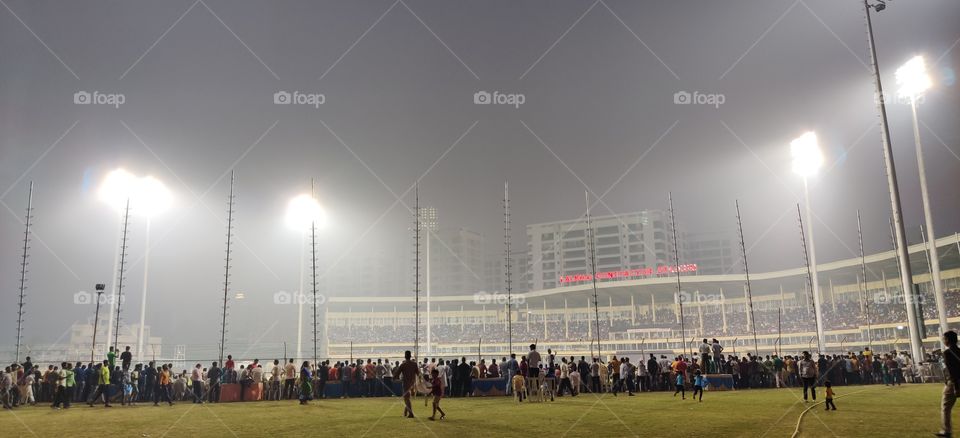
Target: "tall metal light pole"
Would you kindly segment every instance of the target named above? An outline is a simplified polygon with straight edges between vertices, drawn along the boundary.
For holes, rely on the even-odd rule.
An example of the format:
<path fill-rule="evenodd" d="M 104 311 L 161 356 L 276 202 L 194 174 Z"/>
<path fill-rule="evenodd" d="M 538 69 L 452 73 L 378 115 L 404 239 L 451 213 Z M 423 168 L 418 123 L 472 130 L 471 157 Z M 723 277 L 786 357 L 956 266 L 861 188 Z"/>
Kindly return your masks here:
<path fill-rule="evenodd" d="M 93 330 L 92 343 L 90 360 L 91 364 L 95 359 L 95 354 L 97 334 L 98 327 L 99 313 L 100 305 L 102 296 L 105 288 L 105 284 L 95 284 L 96 296 L 96 301 L 97 299 L 95 314 L 95 320 Z"/>
<path fill-rule="evenodd" d="M 234 171 L 231 171 L 230 188 L 227 205 L 228 209 L 225 258 L 222 306 L 221 313 L 221 321 L 219 351 L 219 364 L 223 364 L 225 345 L 225 339 L 227 328 L 228 297 L 230 282 L 229 280 L 232 257 L 233 222 L 235 197 L 234 192 L 235 176 Z"/>
<path fill-rule="evenodd" d="M 600 359 L 602 354 L 599 313 L 599 306 L 596 273 L 595 241 L 593 233 L 592 219 L 590 213 L 589 193 L 585 190 L 586 214 L 586 226 L 585 235 L 590 252 L 589 254 L 591 265 L 591 274 L 595 316 L 597 349 L 597 358 Z"/>
<path fill-rule="evenodd" d="M 312 180 L 311 181 L 311 192 L 293 197 L 288 204 L 286 215 L 287 227 L 300 232 L 300 240 L 301 244 L 300 255 L 299 287 L 294 296 L 297 306 L 297 341 L 296 358 L 302 358 L 303 312 L 303 306 L 305 298 L 303 291 L 303 281 L 305 265 L 305 246 L 307 242 L 307 231 L 316 228 L 317 224 L 325 225 L 326 216 L 324 211 L 313 195 Z M 311 233 L 311 235 L 315 238 L 315 233 Z"/>
<path fill-rule="evenodd" d="M 908 61 L 896 71 L 896 80 L 900 88 L 898 93 L 910 99 L 912 115 L 914 139 L 918 165 L 921 194 L 924 212 L 925 225 L 927 236 L 932 288 L 937 307 L 939 326 L 941 333 L 948 331 L 947 313 L 941 278 L 940 266 L 935 234 L 921 142 L 917 110 L 918 98 L 933 84 L 926 71 L 924 59 L 922 56 L 916 56 Z"/>
<path fill-rule="evenodd" d="M 146 217 L 145 246 L 143 280 L 140 313 L 140 322 L 138 327 L 137 346 L 137 357 L 142 359 L 144 352 L 144 333 L 149 265 L 151 218 L 168 207 L 171 197 L 170 193 L 163 183 L 152 177 L 148 176 L 139 180 L 137 187 L 136 200 L 138 208 L 138 212 Z"/>
<path fill-rule="evenodd" d="M 419 311 L 420 289 L 420 238 L 422 222 L 419 199 L 419 183 L 417 183 L 415 189 L 414 236 L 414 271 L 415 319 L 414 359 L 419 361 L 419 338 L 420 316 Z"/>
<path fill-rule="evenodd" d="M 15 361 L 19 361 L 22 338 L 22 331 L 24 319 L 24 312 L 26 284 L 26 278 L 28 262 L 28 254 L 31 229 L 32 209 L 33 187 L 32 180 L 29 184 L 28 199 L 25 220 L 25 227 L 21 259 L 21 265 L 19 283 L 19 295 L 17 319 L 16 346 L 16 350 Z"/>
<path fill-rule="evenodd" d="M 739 241 L 742 253 L 745 275 L 745 283 L 747 294 L 750 324 L 753 335 L 755 350 L 755 355 L 759 357 L 758 341 L 756 331 L 756 326 L 754 314 L 754 309 L 747 257 L 742 225 L 742 220 L 739 207 L 738 199 L 735 203 L 736 205 L 739 236 Z"/>
<path fill-rule="evenodd" d="M 123 290 L 125 275 L 125 266 L 126 262 L 128 234 L 129 228 L 130 204 L 130 199 L 127 198 L 123 212 L 123 222 L 120 246 L 120 257 L 119 268 L 117 272 L 117 286 L 115 298 L 116 310 L 114 336 L 113 344 L 115 351 L 118 347 L 119 330 L 121 309 L 123 301 Z"/>
<path fill-rule="evenodd" d="M 504 234 L 505 256 L 505 284 L 507 295 L 507 306 L 508 349 L 508 353 L 513 353 L 512 346 L 512 327 L 513 311 L 512 288 L 512 270 L 511 247 L 511 227 L 508 183 L 504 182 Z"/>
<path fill-rule="evenodd" d="M 917 315 L 916 309 L 914 305 L 916 298 L 913 288 L 913 279 L 903 220 L 900 196 L 892 148 L 890 140 L 889 130 L 880 74 L 875 47 L 870 9 L 880 12 L 887 6 L 883 0 L 879 0 L 872 6 L 868 0 L 864 0 L 868 38 L 868 43 L 873 69 L 875 88 L 875 99 L 880 114 L 881 134 L 882 145 L 892 212 L 895 235 L 897 257 L 901 267 L 901 284 L 905 298 L 909 329 L 912 358 L 918 361 L 923 359 L 923 346 L 920 332 L 921 316 Z"/>
<path fill-rule="evenodd" d="M 865 256 L 863 246 L 860 212 L 861 211 L 857 210 L 858 243 L 859 245 L 861 264 L 860 262 L 862 282 L 860 285 L 861 291 L 861 296 L 864 304 L 865 316 L 867 327 L 867 341 L 868 345 L 872 350 L 872 327 L 869 301 L 867 295 L 868 291 L 866 273 Z"/>
<path fill-rule="evenodd" d="M 314 366 L 317 366 L 318 360 L 317 303 L 317 249 L 316 242 L 317 216 L 311 219 L 311 273 L 312 295 L 312 305 L 313 345 L 313 352 Z M 311 198 L 316 202 L 314 190 L 314 180 L 311 178 Z"/>
<path fill-rule="evenodd" d="M 668 198 L 673 235 L 674 251 L 676 274 L 677 272 L 677 300 L 679 307 L 682 347 L 684 356 L 687 356 L 687 342 L 685 330 L 685 325 L 683 313 L 683 306 L 684 296 L 682 293 L 681 284 L 680 261 L 680 257 L 677 234 L 677 228 L 672 198 L 672 193 L 668 192 Z"/>
<path fill-rule="evenodd" d="M 803 177 L 807 228 L 806 233 L 806 240 L 809 244 L 809 263 L 808 267 L 814 304 L 818 347 L 822 353 L 825 342 L 822 320 L 821 301 L 819 290 L 818 275 L 813 234 L 812 211 L 808 186 L 808 178 L 816 173 L 823 161 L 823 157 L 820 151 L 816 135 L 813 131 L 805 133 L 790 143 L 791 155 L 793 159 L 793 171 Z"/>

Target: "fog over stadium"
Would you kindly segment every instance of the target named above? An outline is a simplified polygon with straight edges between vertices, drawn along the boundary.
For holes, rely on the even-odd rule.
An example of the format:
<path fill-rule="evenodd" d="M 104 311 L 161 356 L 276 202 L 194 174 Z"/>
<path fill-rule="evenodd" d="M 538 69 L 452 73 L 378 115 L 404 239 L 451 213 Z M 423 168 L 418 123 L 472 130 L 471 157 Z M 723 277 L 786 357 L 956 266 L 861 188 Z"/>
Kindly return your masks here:
<path fill-rule="evenodd" d="M 433 297 L 504 291 L 504 183 L 509 182 L 513 292 L 536 294 L 565 285 L 553 280 L 589 271 L 589 264 L 548 275 L 532 275 L 537 224 L 585 220 L 585 191 L 593 220 L 642 212 L 668 213 L 670 194 L 683 246 L 697 235 L 726 235 L 732 253 L 719 272 L 688 272 L 683 276 L 742 273 L 735 201 L 739 203 L 750 271 L 760 273 L 805 268 L 797 211 L 806 207 L 803 178 L 792 171 L 791 141 L 815 131 L 824 164 L 808 180 L 818 264 L 858 258 L 857 211 L 861 216 L 865 254 L 891 251 L 891 206 L 862 2 L 833 0 L 688 2 L 572 1 L 470 1 L 259 2 L 255 1 L 69 2 L 6 0 L 0 10 L 0 329 L 0 358 L 13 359 L 28 190 L 34 183 L 22 343 L 31 352 L 69 342 L 74 325 L 92 324 L 95 306 L 77 300 L 101 282 L 112 291 L 122 222 L 114 205 L 102 200 L 103 181 L 116 169 L 156 180 L 169 190 L 169 205 L 147 219 L 134 205 L 129 222 L 121 325 L 137 325 L 146 289 L 145 323 L 170 357 L 178 344 L 208 360 L 219 342 L 231 171 L 235 179 L 227 344 L 236 355 L 257 342 L 272 354 L 285 341 L 292 356 L 297 336 L 297 307 L 276 302 L 277 293 L 311 290 L 308 232 L 291 229 L 286 218 L 290 199 L 312 191 L 326 218 L 316 233 L 318 291 L 327 306 L 334 298 L 414 296 L 414 188 L 429 218 L 431 276 L 420 273 L 421 293 L 429 279 Z M 872 17 L 908 243 L 922 244 L 923 214 L 910 101 L 897 96 L 896 68 L 922 54 L 932 83 L 917 106 L 933 218 L 938 239 L 960 232 L 960 87 L 960 2 L 922 0 L 896 3 Z M 620 270 L 677 266 L 671 256 L 629 261 L 625 254 Z M 628 292 L 600 289 L 597 301 L 626 303 L 633 290 L 649 302 L 650 291 L 623 287 Z M 945 245 L 940 254 L 945 270 L 958 268 L 957 246 Z M 303 317 L 302 352 L 312 349 L 308 311 Z M 911 264 L 928 273 L 923 251 L 911 253 Z M 469 272 L 465 287 L 445 274 Z M 468 258 L 457 247 L 476 244 Z M 773 293 L 773 281 L 755 293 Z M 679 264 L 706 264 L 694 257 Z M 112 317 L 102 308 L 100 325 Z"/>

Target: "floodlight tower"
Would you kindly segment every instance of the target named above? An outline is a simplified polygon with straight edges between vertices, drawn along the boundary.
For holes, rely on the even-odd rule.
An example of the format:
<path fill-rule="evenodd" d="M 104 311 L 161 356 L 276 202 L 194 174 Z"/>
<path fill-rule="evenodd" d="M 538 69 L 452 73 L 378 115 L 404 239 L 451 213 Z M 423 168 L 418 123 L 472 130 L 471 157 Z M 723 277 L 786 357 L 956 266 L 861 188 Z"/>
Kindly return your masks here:
<path fill-rule="evenodd" d="M 297 350 L 296 358 L 302 358 L 302 326 L 304 297 L 303 290 L 303 279 L 305 263 L 304 257 L 307 231 L 318 226 L 323 226 L 326 222 L 326 214 L 320 205 L 311 193 L 297 195 L 289 201 L 286 214 L 286 223 L 288 227 L 301 233 L 300 238 L 301 242 L 300 261 L 299 289 L 295 295 L 298 306 L 297 339 Z"/>
<path fill-rule="evenodd" d="M 163 183 L 154 177 L 148 176 L 139 180 L 135 197 L 137 212 L 146 218 L 145 245 L 143 279 L 140 313 L 137 341 L 137 358 L 142 358 L 144 353 L 144 340 L 143 342 L 148 284 L 150 245 L 150 239 L 151 219 L 156 215 L 169 208 L 172 201 L 172 195 Z"/>
<path fill-rule="evenodd" d="M 228 312 L 228 301 L 230 270 L 232 258 L 232 247 L 234 207 L 235 199 L 234 191 L 235 175 L 234 171 L 231 171 L 230 188 L 227 205 L 227 225 L 226 242 L 224 280 L 221 321 L 219 352 L 219 363 L 223 363 L 225 344 L 227 312 Z"/>
<path fill-rule="evenodd" d="M 792 167 L 794 172 L 803 178 L 807 228 L 806 233 L 809 244 L 809 256 L 811 276 L 811 287 L 813 296 L 818 348 L 822 353 L 824 345 L 824 333 L 822 324 L 821 301 L 819 290 L 818 276 L 813 233 L 812 208 L 808 186 L 808 178 L 816 174 L 823 162 L 823 157 L 819 147 L 816 134 L 810 131 L 793 140 L 790 144 L 791 155 L 793 159 Z"/>
<path fill-rule="evenodd" d="M 31 181 L 29 185 L 26 214 L 24 223 L 25 227 L 21 259 L 21 265 L 19 283 L 19 295 L 17 321 L 16 344 L 16 350 L 15 361 L 19 361 L 22 338 L 22 331 L 24 319 L 24 302 L 26 287 L 26 278 L 28 262 L 28 255 L 31 230 L 33 189 L 33 182 Z"/>
<path fill-rule="evenodd" d="M 882 85 L 873 34 L 872 21 L 870 9 L 880 12 L 886 8 L 886 0 L 877 0 L 871 5 L 869 0 L 864 0 L 868 39 L 868 45 L 872 63 L 875 89 L 875 99 L 880 117 L 882 145 L 892 212 L 894 229 L 895 246 L 898 262 L 901 266 L 901 285 L 904 295 L 906 306 L 909 328 L 911 351 L 914 360 L 920 360 L 924 357 L 922 340 L 920 334 L 922 322 L 922 315 L 918 315 L 915 304 L 916 298 L 913 288 L 912 268 L 910 264 L 901 204 L 900 194 L 888 125 Z"/>
<path fill-rule="evenodd" d="M 900 87 L 899 94 L 910 99 L 912 113 L 913 129 L 919 174 L 921 194 L 924 212 L 924 218 L 927 235 L 932 288 L 937 307 L 939 327 L 941 333 L 948 331 L 946 305 L 942 285 L 940 267 L 927 181 L 924 160 L 921 143 L 917 110 L 918 99 L 933 84 L 927 73 L 924 58 L 920 56 L 914 56 L 896 71 L 896 81 Z"/>
<path fill-rule="evenodd" d="M 106 338 L 110 345 L 114 327 L 114 306 L 119 304 L 118 300 L 123 284 L 123 274 L 125 270 L 127 234 L 129 219 L 129 202 L 134 188 L 137 183 L 137 178 L 129 172 L 121 168 L 109 172 L 102 181 L 98 190 L 98 198 L 110 206 L 117 214 L 121 225 L 118 231 L 113 271 L 112 282 L 110 286 L 110 292 Z"/>

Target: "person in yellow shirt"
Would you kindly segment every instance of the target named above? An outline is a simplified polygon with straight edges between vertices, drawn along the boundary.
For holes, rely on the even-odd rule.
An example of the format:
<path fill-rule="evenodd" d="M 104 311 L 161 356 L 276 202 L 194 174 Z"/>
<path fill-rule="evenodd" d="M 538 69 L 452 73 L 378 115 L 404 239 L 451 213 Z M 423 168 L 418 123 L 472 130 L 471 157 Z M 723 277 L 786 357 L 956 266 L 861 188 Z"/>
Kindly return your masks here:
<path fill-rule="evenodd" d="M 523 376 L 519 374 L 512 376 L 512 388 L 518 403 L 523 401 L 526 393 L 526 389 L 525 380 Z"/>
<path fill-rule="evenodd" d="M 88 403 L 89 407 L 93 407 L 95 401 L 102 396 L 105 407 L 111 407 L 109 400 L 110 371 L 109 366 L 109 361 L 104 360 L 102 364 L 99 364 L 97 373 L 98 375 L 98 386 L 92 398 Z"/>
<path fill-rule="evenodd" d="M 834 393 L 832 389 L 832 383 L 828 380 L 823 383 L 826 389 L 826 393 L 825 410 L 836 410 L 836 407 L 833 401 L 834 397 Z"/>
<path fill-rule="evenodd" d="M 621 362 L 616 356 L 612 356 L 612 358 L 609 363 L 611 378 L 612 376 L 612 391 L 615 395 L 621 385 L 620 378 L 620 370 Z"/>
<path fill-rule="evenodd" d="M 160 385 L 160 389 L 154 396 L 154 406 L 158 406 L 161 396 L 171 407 L 173 404 L 170 396 L 171 378 L 171 374 L 167 365 L 163 365 L 158 377 Z"/>

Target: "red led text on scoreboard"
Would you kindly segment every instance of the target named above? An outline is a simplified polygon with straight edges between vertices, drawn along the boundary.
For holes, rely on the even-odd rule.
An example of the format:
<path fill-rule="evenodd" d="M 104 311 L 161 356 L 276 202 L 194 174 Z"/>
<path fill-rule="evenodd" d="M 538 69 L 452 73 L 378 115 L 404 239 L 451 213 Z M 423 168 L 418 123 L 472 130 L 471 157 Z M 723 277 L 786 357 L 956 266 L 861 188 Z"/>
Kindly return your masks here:
<path fill-rule="evenodd" d="M 633 278 L 664 274 L 668 274 L 697 272 L 697 264 L 683 264 L 678 266 L 661 265 L 656 268 L 644 268 L 627 270 L 613 271 L 597 272 L 596 275 L 597 280 L 607 280 Z M 587 274 L 581 274 L 561 276 L 558 281 L 561 283 L 574 283 L 594 280 L 592 274 Z"/>

